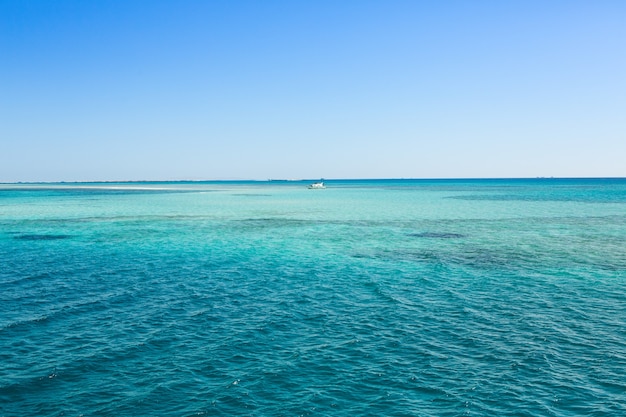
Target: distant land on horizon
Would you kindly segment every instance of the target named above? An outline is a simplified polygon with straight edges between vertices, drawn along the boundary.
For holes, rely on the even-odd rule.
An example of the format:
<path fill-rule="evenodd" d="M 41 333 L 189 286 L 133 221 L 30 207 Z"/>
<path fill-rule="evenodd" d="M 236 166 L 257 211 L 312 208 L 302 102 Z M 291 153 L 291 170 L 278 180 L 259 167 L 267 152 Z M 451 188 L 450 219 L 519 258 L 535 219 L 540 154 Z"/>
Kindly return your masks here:
<path fill-rule="evenodd" d="M 493 180 L 537 180 L 541 179 L 552 180 L 617 180 L 626 179 L 626 177 L 605 177 L 601 176 L 595 177 L 568 177 L 546 176 L 539 176 L 535 177 L 488 177 L 428 178 L 339 178 L 314 178 L 292 179 L 216 179 L 164 180 L 106 180 L 84 181 L 30 181 L 0 182 L 0 184 L 8 185 L 49 184 L 102 184 L 165 183 L 254 183 L 277 182 L 295 182 L 326 181 L 336 182 L 347 181 L 351 182 L 382 181 L 470 181 Z"/>

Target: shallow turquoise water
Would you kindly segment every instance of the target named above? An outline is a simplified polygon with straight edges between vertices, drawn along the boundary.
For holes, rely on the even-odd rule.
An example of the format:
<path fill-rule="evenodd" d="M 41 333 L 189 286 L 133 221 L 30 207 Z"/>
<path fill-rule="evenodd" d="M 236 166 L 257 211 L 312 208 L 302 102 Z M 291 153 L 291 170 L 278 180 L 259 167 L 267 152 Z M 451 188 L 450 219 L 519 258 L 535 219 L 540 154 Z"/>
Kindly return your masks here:
<path fill-rule="evenodd" d="M 0 415 L 101 416 L 285 415 L 380 416 L 531 416 L 626 415 L 626 179 L 575 180 L 538 179 L 534 180 L 416 180 L 328 181 L 326 190 L 307 190 L 303 182 L 260 182 L 40 184 L 0 185 Z"/>

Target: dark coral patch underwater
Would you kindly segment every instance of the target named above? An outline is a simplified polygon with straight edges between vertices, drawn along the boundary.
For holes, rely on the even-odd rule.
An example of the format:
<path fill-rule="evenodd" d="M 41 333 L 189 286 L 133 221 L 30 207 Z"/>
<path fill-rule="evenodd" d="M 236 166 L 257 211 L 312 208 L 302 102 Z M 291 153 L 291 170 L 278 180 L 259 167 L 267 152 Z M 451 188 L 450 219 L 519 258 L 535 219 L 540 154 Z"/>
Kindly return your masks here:
<path fill-rule="evenodd" d="M 15 240 L 32 241 L 43 241 L 58 240 L 67 239 L 71 237 L 70 235 L 50 234 L 23 234 L 15 236 L 14 237 Z"/>
<path fill-rule="evenodd" d="M 421 233 L 411 233 L 407 235 L 411 237 L 426 238 L 444 239 L 463 238 L 467 236 L 465 235 L 456 233 L 434 232 L 423 232 Z"/>

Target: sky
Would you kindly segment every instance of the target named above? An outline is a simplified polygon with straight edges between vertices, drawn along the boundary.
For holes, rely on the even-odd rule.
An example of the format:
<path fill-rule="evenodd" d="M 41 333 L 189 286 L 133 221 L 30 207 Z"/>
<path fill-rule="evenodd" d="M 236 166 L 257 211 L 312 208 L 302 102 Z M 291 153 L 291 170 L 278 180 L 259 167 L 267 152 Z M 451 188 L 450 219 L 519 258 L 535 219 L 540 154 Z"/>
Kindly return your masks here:
<path fill-rule="evenodd" d="M 0 182 L 64 181 L 369 178 L 626 177 L 626 2 L 619 0 L 578 1 L 316 0 L 307 1 L 165 0 L 1 0 L 0 5 Z"/>

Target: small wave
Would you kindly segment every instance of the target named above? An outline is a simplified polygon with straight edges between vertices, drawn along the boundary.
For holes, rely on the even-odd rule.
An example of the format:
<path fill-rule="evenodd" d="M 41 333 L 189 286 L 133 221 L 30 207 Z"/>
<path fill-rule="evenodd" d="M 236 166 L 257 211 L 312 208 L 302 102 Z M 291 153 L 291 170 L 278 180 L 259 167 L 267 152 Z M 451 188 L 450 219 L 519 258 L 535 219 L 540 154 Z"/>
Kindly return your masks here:
<path fill-rule="evenodd" d="M 44 322 L 48 320 L 48 315 L 43 315 L 35 317 L 11 322 L 5 325 L 0 326 L 0 332 L 10 329 L 26 325 Z"/>

